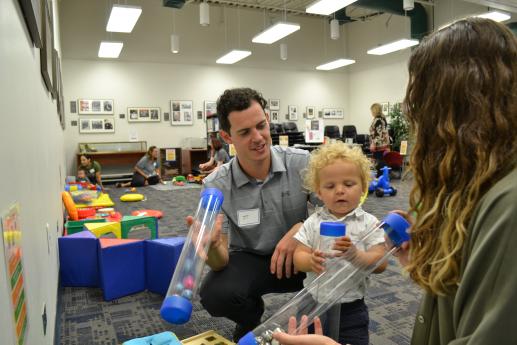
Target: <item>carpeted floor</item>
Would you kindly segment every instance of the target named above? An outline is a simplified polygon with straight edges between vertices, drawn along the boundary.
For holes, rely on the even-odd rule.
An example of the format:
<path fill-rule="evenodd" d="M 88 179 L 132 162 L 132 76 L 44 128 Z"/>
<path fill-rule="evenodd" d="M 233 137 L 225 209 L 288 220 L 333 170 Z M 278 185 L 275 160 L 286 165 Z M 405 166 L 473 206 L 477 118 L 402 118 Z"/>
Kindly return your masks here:
<path fill-rule="evenodd" d="M 169 330 L 175 333 L 181 339 L 212 329 L 231 340 L 234 323 L 223 318 L 212 318 L 196 301 L 191 321 L 184 326 L 173 326 L 161 320 L 159 312 L 163 297 L 153 293 L 145 292 L 126 297 L 110 302 L 103 301 L 101 289 L 85 288 L 61 288 L 58 315 L 59 344 L 68 345 L 118 345 L 127 340 Z M 415 314 L 420 296 L 420 290 L 400 274 L 400 269 L 393 260 L 385 272 L 372 277 L 367 299 L 370 315 L 370 343 L 376 345 L 400 345 L 409 344 Z M 133 203 L 121 203 L 118 199 L 126 190 L 112 188 L 109 192 L 116 205 L 116 210 L 128 215 L 131 211 L 145 208 L 163 210 L 164 216 L 159 222 L 159 237 L 185 236 L 188 230 L 184 221 L 185 217 L 194 213 L 197 206 L 200 189 L 172 189 L 166 188 L 156 189 L 147 187 L 137 190 L 146 196 L 145 201 Z M 370 195 L 363 206 L 365 210 L 380 218 L 392 209 L 407 209 L 410 181 L 394 181 L 394 185 L 399 191 L 395 197 L 378 198 Z M 288 294 L 280 295 L 272 294 L 265 297 L 266 310 L 265 317 L 269 316 L 288 300 L 292 296 Z"/>

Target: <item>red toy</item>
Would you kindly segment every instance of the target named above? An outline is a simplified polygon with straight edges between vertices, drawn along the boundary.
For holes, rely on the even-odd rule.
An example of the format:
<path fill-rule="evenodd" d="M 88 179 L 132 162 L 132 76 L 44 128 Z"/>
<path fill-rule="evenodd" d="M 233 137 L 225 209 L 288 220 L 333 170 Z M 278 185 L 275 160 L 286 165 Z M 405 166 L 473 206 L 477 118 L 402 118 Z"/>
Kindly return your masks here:
<path fill-rule="evenodd" d="M 96 213 L 96 209 L 94 208 L 79 208 L 78 210 L 77 208 L 78 217 L 79 219 L 83 219 L 95 217 Z"/>
<path fill-rule="evenodd" d="M 150 216 L 155 217 L 158 219 L 162 218 L 163 214 L 163 212 L 158 210 L 149 210 L 145 209 L 143 210 L 139 210 L 133 211 L 132 210 L 131 215 L 136 216 Z"/>

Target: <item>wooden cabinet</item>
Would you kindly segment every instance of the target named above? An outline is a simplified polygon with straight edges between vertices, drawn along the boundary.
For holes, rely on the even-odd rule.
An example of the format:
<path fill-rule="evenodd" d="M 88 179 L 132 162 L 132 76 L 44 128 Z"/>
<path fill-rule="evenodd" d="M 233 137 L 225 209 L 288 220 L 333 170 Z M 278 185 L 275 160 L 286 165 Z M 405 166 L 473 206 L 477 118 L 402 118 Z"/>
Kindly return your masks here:
<path fill-rule="evenodd" d="M 181 150 L 181 174 L 185 176 L 190 173 L 191 173 L 193 168 L 197 170 L 200 164 L 208 161 L 208 153 L 207 149 L 187 149 L 185 148 Z"/>
<path fill-rule="evenodd" d="M 182 155 L 181 148 L 160 148 L 160 158 L 161 175 L 163 180 L 169 180 L 173 177 L 180 174 L 181 170 Z"/>
<path fill-rule="evenodd" d="M 118 181 L 126 181 L 131 179 L 135 165 L 146 153 L 147 149 L 147 145 L 145 141 L 137 142 L 108 142 L 86 143 L 79 143 L 79 151 L 77 154 L 77 166 L 80 166 L 80 158 L 82 154 L 90 155 L 92 159 L 100 164 L 102 169 L 101 173 L 103 182 Z"/>

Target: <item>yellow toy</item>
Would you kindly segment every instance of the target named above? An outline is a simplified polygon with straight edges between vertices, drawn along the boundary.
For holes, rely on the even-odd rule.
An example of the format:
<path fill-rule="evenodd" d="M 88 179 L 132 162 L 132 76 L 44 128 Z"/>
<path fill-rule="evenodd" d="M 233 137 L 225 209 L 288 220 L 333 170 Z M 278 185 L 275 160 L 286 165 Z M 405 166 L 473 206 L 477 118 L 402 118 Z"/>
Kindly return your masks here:
<path fill-rule="evenodd" d="M 129 194 L 122 195 L 120 198 L 121 201 L 126 202 L 131 202 L 140 201 L 144 199 L 144 195 L 143 194 L 133 193 L 127 193 Z"/>

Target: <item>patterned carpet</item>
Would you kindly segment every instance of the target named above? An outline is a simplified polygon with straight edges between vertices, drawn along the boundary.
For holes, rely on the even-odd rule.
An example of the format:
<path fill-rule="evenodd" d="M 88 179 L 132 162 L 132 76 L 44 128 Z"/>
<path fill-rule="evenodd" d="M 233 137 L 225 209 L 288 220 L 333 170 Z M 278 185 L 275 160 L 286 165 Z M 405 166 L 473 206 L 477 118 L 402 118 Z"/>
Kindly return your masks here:
<path fill-rule="evenodd" d="M 59 294 L 58 317 L 58 344 L 69 345 L 118 345 L 127 340 L 169 330 L 175 333 L 180 340 L 208 330 L 214 330 L 230 340 L 234 326 L 233 322 L 222 318 L 212 318 L 196 301 L 191 321 L 184 326 L 173 326 L 161 320 L 159 312 L 163 297 L 154 293 L 144 292 L 109 302 L 103 301 L 101 289 L 85 288 L 61 288 Z M 366 301 L 370 311 L 370 342 L 374 345 L 400 345 L 409 344 L 415 314 L 420 296 L 420 291 L 401 274 L 398 265 L 393 261 L 384 273 L 372 277 Z M 146 196 L 145 201 L 133 203 L 122 203 L 118 200 L 125 190 L 112 188 L 109 192 L 116 205 L 116 209 L 124 214 L 128 214 L 132 211 L 144 208 L 163 210 L 165 215 L 159 222 L 160 237 L 185 236 L 188 230 L 184 221 L 186 216 L 195 212 L 199 196 L 200 189 L 186 189 L 158 190 L 147 187 L 137 190 Z M 364 205 L 364 209 L 380 218 L 392 209 L 406 209 L 410 185 L 409 181 L 396 181 L 392 184 L 399 190 L 395 197 L 378 198 L 370 194 Z M 288 300 L 291 295 L 287 294 L 282 295 L 272 294 L 265 297 L 266 310 L 265 317 L 269 316 Z"/>

